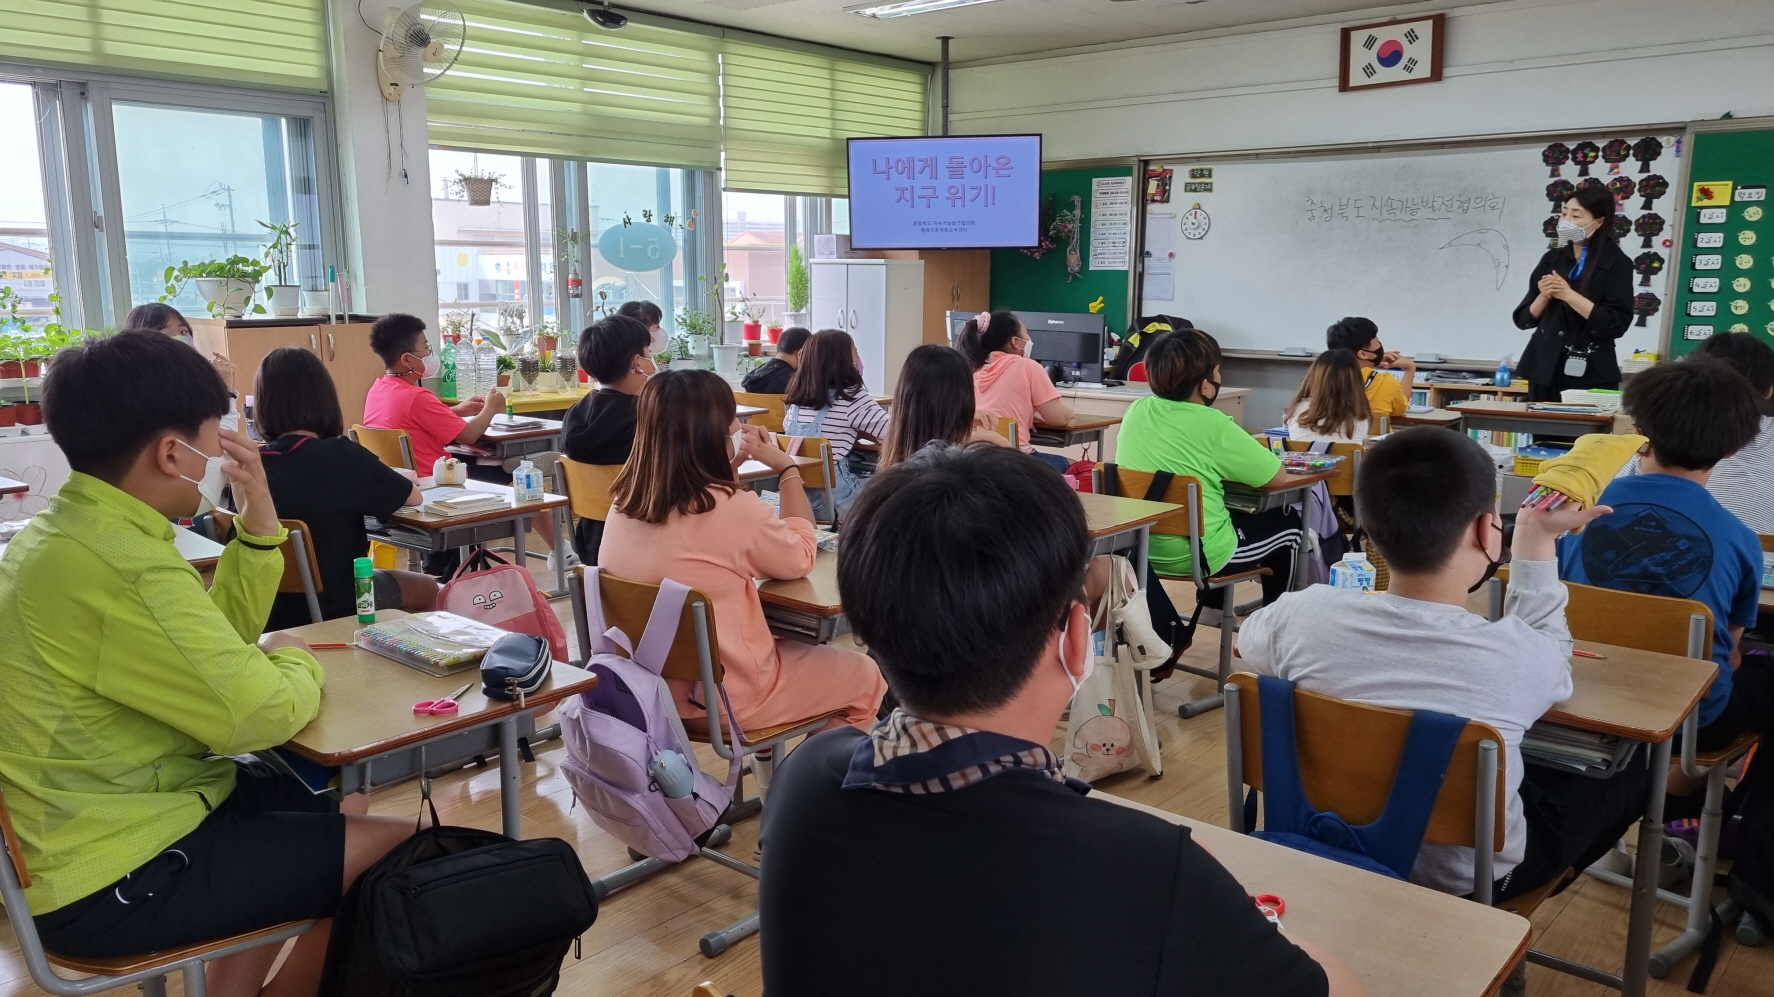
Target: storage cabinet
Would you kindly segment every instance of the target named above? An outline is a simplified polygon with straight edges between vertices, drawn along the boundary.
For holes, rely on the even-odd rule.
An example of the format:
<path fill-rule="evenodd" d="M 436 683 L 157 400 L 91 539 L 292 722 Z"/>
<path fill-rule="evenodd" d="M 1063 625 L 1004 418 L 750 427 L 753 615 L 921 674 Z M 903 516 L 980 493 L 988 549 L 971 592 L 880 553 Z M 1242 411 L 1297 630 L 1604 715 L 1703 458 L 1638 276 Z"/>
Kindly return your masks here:
<path fill-rule="evenodd" d="M 916 260 L 849 259 L 811 261 L 810 319 L 815 330 L 830 328 L 848 332 L 854 339 L 869 389 L 892 395 L 907 353 L 924 341 L 924 262 Z"/>
<path fill-rule="evenodd" d="M 227 357 L 236 367 L 236 389 L 243 398 L 251 394 L 259 365 L 265 356 L 279 347 L 294 346 L 309 350 L 321 359 L 334 380 L 346 428 L 362 421 L 365 398 L 373 381 L 384 373 L 384 366 L 369 346 L 370 322 L 333 323 L 324 321 L 306 322 L 299 320 L 227 320 L 195 318 L 190 320 L 197 349 L 206 357 L 214 353 Z"/>
<path fill-rule="evenodd" d="M 991 254 L 989 250 L 885 250 L 864 252 L 871 258 L 910 260 L 920 260 L 925 264 L 922 327 L 923 343 L 948 344 L 946 312 L 965 311 L 973 314 L 990 308 Z"/>

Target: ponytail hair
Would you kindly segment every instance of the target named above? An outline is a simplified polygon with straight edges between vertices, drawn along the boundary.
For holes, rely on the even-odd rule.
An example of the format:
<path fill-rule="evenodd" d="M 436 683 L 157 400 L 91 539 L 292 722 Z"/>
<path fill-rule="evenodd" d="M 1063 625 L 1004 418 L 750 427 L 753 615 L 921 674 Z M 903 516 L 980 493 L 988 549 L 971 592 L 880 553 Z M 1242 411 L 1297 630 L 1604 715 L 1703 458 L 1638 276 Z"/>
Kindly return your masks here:
<path fill-rule="evenodd" d="M 982 312 L 989 319 L 982 328 L 978 316 L 967 321 L 962 330 L 957 347 L 976 369 L 985 366 L 991 353 L 1001 351 L 1021 330 L 1022 322 L 1010 311 L 996 311 L 989 314 Z"/>

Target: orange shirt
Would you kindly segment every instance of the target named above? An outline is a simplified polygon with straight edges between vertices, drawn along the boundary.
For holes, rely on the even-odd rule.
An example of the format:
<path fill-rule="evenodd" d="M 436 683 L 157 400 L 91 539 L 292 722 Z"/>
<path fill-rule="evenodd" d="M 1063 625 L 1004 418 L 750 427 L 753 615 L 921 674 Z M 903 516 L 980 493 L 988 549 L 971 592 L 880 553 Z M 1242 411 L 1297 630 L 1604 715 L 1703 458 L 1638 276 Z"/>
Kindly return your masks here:
<path fill-rule="evenodd" d="M 1060 397 L 1062 393 L 1052 382 L 1043 366 L 1033 360 L 1014 354 L 993 352 L 986 364 L 974 372 L 977 411 L 990 413 L 998 417 L 1013 419 L 1017 425 L 1021 450 L 1030 451 L 1034 448 L 1028 442 L 1035 425 L 1035 408 Z"/>

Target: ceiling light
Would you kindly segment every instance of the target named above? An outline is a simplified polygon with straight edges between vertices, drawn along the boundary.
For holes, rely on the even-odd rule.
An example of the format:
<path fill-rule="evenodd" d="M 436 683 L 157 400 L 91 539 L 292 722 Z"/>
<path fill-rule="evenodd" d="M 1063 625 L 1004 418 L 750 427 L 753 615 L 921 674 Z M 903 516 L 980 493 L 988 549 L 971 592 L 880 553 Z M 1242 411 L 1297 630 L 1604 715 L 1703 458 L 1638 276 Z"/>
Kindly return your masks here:
<path fill-rule="evenodd" d="M 844 8 L 849 12 L 872 18 L 890 18 L 946 10 L 978 4 L 992 2 L 992 0 L 903 0 L 903 2 L 857 6 Z"/>
<path fill-rule="evenodd" d="M 626 26 L 630 22 L 627 16 L 609 7 L 609 0 L 604 0 L 602 7 L 593 8 L 589 7 L 584 11 L 585 16 L 592 24 L 607 30 L 617 30 Z"/>

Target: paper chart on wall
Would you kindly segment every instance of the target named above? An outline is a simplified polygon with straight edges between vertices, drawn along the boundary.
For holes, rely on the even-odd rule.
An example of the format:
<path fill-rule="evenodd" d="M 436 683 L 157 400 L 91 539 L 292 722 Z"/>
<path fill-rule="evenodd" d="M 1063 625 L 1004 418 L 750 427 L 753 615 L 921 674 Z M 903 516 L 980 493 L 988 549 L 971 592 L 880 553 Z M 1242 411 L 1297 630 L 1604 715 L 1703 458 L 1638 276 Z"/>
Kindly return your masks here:
<path fill-rule="evenodd" d="M 1127 270 L 1130 245 L 1133 181 L 1131 176 L 1092 178 L 1089 265 L 1090 270 Z"/>

